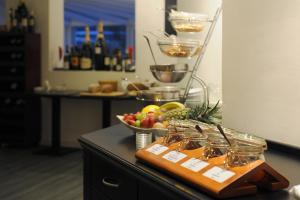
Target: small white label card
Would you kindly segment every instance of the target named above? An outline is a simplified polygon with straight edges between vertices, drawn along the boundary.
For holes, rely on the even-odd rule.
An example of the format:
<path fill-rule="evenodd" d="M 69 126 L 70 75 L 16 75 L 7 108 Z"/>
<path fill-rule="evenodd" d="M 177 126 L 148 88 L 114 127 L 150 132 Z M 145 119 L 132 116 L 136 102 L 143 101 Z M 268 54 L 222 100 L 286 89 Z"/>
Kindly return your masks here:
<path fill-rule="evenodd" d="M 195 172 L 199 172 L 202 169 L 209 165 L 210 164 L 206 162 L 195 158 L 192 158 L 190 159 L 185 162 L 181 164 L 181 166 L 186 168 Z"/>
<path fill-rule="evenodd" d="M 216 167 L 216 166 L 212 168 L 204 173 L 203 175 L 217 182 L 222 183 L 228 179 L 235 175 L 235 173 L 231 171 L 223 169 L 219 167 Z"/>
<path fill-rule="evenodd" d="M 149 152 L 150 152 L 156 155 L 158 155 L 166 151 L 167 149 L 168 151 L 168 147 L 158 144 L 156 144 L 152 146 L 149 148 L 145 150 Z"/>
<path fill-rule="evenodd" d="M 170 152 L 164 155 L 163 158 L 174 163 L 176 163 L 186 157 L 188 155 L 179 152 L 177 151 L 170 151 Z"/>

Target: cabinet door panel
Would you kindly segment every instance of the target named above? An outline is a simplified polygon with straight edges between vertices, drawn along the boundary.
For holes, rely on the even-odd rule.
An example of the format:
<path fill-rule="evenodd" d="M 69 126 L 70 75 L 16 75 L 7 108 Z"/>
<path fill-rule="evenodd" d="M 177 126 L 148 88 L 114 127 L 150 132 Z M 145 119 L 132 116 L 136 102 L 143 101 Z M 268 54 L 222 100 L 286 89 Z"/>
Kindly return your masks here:
<path fill-rule="evenodd" d="M 92 160 L 92 185 L 92 189 L 98 192 L 112 200 L 128 199 L 133 200 L 137 200 L 137 184 L 136 180 L 124 172 L 121 168 L 114 165 L 101 158 L 94 156 Z"/>
<path fill-rule="evenodd" d="M 176 196 L 171 192 L 166 190 L 164 191 L 159 191 L 153 186 L 144 184 L 140 183 L 142 184 L 139 184 L 139 200 L 175 200 L 184 200 L 182 197 Z"/>
<path fill-rule="evenodd" d="M 97 190 L 92 190 L 92 195 L 91 200 L 111 200 L 102 194 Z"/>

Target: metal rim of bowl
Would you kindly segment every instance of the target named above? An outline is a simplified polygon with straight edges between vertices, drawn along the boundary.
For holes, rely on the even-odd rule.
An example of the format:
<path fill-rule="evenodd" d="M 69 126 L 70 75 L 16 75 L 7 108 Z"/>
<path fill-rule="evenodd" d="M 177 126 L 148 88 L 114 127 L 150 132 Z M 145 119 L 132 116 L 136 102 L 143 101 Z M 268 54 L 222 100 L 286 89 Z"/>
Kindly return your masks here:
<path fill-rule="evenodd" d="M 150 70 L 153 72 L 159 71 L 160 72 L 188 72 L 188 64 L 184 64 L 184 68 L 182 69 L 177 70 L 176 68 L 176 64 L 163 64 L 159 65 L 150 65 Z M 161 69 L 165 67 L 168 69 Z"/>

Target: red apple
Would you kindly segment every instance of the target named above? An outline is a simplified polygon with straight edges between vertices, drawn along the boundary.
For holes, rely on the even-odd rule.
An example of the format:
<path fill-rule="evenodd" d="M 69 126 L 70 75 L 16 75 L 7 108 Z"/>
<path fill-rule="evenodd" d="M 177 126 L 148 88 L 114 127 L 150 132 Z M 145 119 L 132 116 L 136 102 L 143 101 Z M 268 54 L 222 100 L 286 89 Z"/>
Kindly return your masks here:
<path fill-rule="evenodd" d="M 130 115 L 129 114 L 126 118 L 126 120 L 135 120 L 134 116 Z"/>
<path fill-rule="evenodd" d="M 152 128 L 155 123 L 155 118 L 153 117 L 149 117 L 148 126 L 148 128 Z"/>
<path fill-rule="evenodd" d="M 128 120 L 128 124 L 134 126 L 135 126 L 135 120 Z"/>
<path fill-rule="evenodd" d="M 144 128 L 148 128 L 149 124 L 149 118 L 147 117 L 141 120 L 141 127 Z"/>

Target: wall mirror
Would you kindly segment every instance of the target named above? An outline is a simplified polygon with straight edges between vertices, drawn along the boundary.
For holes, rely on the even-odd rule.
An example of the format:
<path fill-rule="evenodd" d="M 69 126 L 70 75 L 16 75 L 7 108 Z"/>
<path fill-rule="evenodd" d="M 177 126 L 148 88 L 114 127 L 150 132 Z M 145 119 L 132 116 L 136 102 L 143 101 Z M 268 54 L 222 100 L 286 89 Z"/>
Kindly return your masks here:
<path fill-rule="evenodd" d="M 87 53 L 84 44 L 88 33 L 90 38 L 91 54 L 93 54 L 93 65 L 90 69 L 98 70 L 134 72 L 135 38 L 135 0 L 113 0 L 109 1 L 105 0 L 64 0 L 64 23 L 65 48 L 69 54 L 80 54 L 84 57 Z M 102 24 L 103 26 L 103 44 L 98 44 L 99 42 L 99 34 Z M 72 59 L 70 59 L 70 69 L 73 69 L 72 63 Z M 102 46 L 100 45 L 106 45 L 100 49 L 97 45 Z M 86 66 L 82 66 L 77 69 L 84 69 Z M 86 28 L 88 27 L 89 29 L 87 34 Z M 123 69 L 119 66 L 119 65 L 123 65 Z M 101 54 L 102 57 L 96 57 Z"/>

